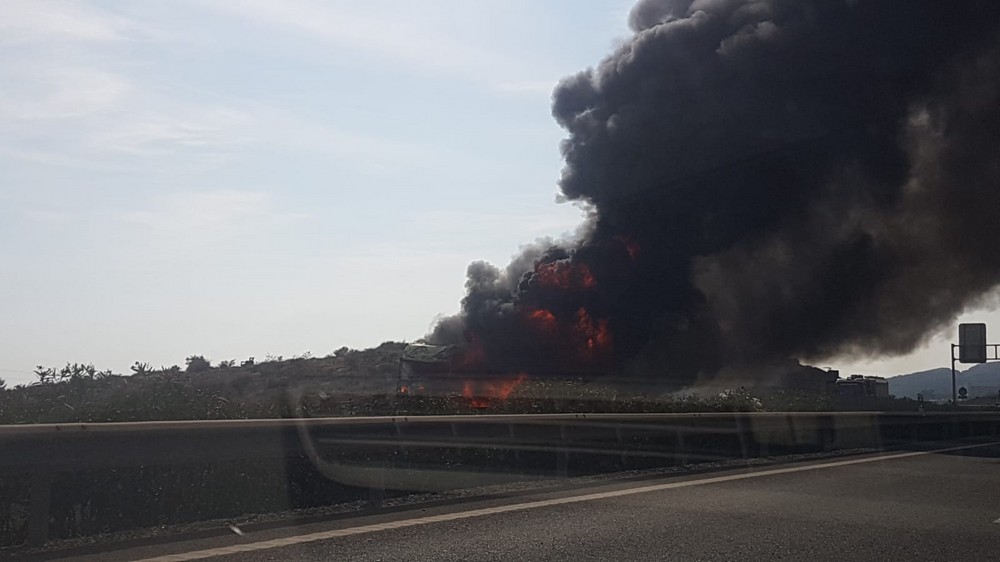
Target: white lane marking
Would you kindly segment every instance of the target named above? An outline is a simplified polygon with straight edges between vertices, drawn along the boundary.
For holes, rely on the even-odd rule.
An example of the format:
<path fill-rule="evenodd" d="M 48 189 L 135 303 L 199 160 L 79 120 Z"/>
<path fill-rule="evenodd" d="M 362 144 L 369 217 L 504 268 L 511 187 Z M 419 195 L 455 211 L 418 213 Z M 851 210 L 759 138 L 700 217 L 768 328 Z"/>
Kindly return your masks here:
<path fill-rule="evenodd" d="M 1000 518 L 999 518 L 994 521 L 993 522 L 993 523 L 998 524 L 1000 524 Z"/>
<path fill-rule="evenodd" d="M 912 452 L 800 466 L 787 467 L 753 472 L 659 484 L 640 487 L 514 504 L 368 525 L 311 533 L 295 536 L 142 559 L 136 562 L 183 562 L 213 557 L 244 553 L 307 543 L 392 529 L 419 526 L 430 524 L 540 508 L 545 507 L 583 502 L 689 487 L 770 476 L 921 456 L 938 453 L 999 445 L 1000 442 L 994 442 L 926 451 Z"/>

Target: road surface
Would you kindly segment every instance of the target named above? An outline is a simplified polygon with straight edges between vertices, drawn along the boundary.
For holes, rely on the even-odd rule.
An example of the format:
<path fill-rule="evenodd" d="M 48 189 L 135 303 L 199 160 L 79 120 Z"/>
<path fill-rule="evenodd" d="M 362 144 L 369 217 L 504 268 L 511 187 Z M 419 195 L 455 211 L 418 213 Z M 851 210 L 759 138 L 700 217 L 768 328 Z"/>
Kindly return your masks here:
<path fill-rule="evenodd" d="M 155 560 L 159 562 L 201 559 L 262 561 L 311 560 L 405 561 L 414 560 L 665 560 L 1000 560 L 1000 444 L 981 445 L 950 451 L 892 452 L 749 469 L 732 470 L 612 484 L 596 487 L 378 515 L 192 541 L 147 546 L 73 558 L 77 560 Z"/>

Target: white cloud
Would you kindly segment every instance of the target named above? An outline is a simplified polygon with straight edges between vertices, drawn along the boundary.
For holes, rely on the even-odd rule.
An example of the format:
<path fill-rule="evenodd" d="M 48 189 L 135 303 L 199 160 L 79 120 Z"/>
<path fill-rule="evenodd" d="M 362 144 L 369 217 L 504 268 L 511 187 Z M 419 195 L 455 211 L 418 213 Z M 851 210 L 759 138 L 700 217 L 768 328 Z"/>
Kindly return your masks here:
<path fill-rule="evenodd" d="M 193 261 L 237 260 L 262 250 L 273 241 L 284 239 L 286 229 L 293 224 L 310 218 L 310 214 L 283 209 L 271 194 L 260 191 L 229 189 L 177 192 L 154 195 L 147 207 L 117 213 L 119 224 L 123 225 L 127 243 L 122 246 L 122 259 L 143 267 L 182 268 Z"/>
<path fill-rule="evenodd" d="M 442 71 L 489 83 L 494 86 L 504 77 L 523 76 L 530 68 L 530 61 L 520 60 L 458 39 L 429 20 L 415 21 L 408 9 L 418 14 L 424 9 L 421 5 L 408 8 L 404 4 L 393 10 L 372 9 L 367 13 L 359 10 L 357 3 L 333 3 L 308 0 L 287 0 L 280 2 L 265 0 L 250 0 L 238 3 L 223 1 L 211 4 L 214 8 L 223 12 L 339 45 L 358 53 L 396 60 L 421 71 Z"/>
<path fill-rule="evenodd" d="M 128 80 L 114 73 L 94 68 L 67 66 L 46 69 L 24 64 L 0 69 L 5 85 L 0 90 L 0 117 L 21 120 L 50 120 L 82 117 L 115 109 L 132 90 L 132 86 Z"/>
<path fill-rule="evenodd" d="M 170 81 L 153 82 L 139 74 L 147 71 L 150 60 L 131 51 L 137 43 L 153 41 L 161 50 L 180 38 L 175 32 L 166 33 L 122 15 L 81 2 L 41 0 L 5 0 L 0 3 L 0 35 L 15 55 L 0 61 L 0 154 L 22 160 L 92 168 L 95 152 L 144 155 L 169 153 L 179 148 L 210 148 L 244 141 L 230 132 L 245 121 L 245 116 L 226 108 L 224 103 L 206 104 L 180 101 Z M 198 160 L 217 160 L 220 155 L 206 150 Z"/>
<path fill-rule="evenodd" d="M 245 143 L 250 139 L 243 131 L 250 118 L 243 112 L 229 108 L 199 109 L 174 108 L 173 110 L 154 113 L 135 112 L 124 115 L 122 119 L 103 127 L 94 129 L 84 138 L 87 148 L 102 151 L 114 151 L 147 155 L 167 153 L 176 148 L 206 148 Z"/>
<path fill-rule="evenodd" d="M 127 170 L 125 167 L 90 157 L 78 156 L 68 156 L 61 151 L 30 150 L 8 147 L 0 145 L 0 156 L 28 163 L 40 164 L 49 167 L 55 166 L 103 172 L 121 173 Z"/>
<path fill-rule="evenodd" d="M 79 166 L 98 155 L 117 156 L 117 161 L 103 159 L 104 164 L 131 165 L 120 157 L 143 157 L 142 165 L 148 165 L 148 158 L 181 153 L 216 167 L 238 156 L 238 147 L 253 144 L 329 154 L 357 166 L 383 168 L 391 166 L 434 167 L 455 158 L 439 147 L 329 125 L 291 109 L 282 109 L 234 97 L 207 99 L 176 81 L 146 78 L 149 62 L 128 48 L 137 40 L 153 40 L 159 51 L 177 43 L 177 36 L 153 30 L 144 20 L 135 20 L 82 3 L 16 0 L 0 3 L 0 28 L 22 43 L 32 42 L 19 59 L 0 62 L 0 153 L 22 159 Z M 281 2 L 250 0 L 241 3 L 217 2 L 217 11 L 301 36 L 311 37 L 343 47 L 333 50 L 342 59 L 362 60 L 369 55 L 388 58 L 421 71 L 436 69 L 483 80 L 505 92 L 524 94 L 551 91 L 551 81 L 520 80 L 526 63 L 467 43 L 441 29 L 441 21 L 416 18 L 422 10 L 404 6 L 392 11 L 379 11 L 363 6 L 296 0 Z M 54 39 L 70 45 L 51 47 Z M 106 42 L 122 42 L 109 51 Z"/>
<path fill-rule="evenodd" d="M 225 232 L 240 224 L 272 214 L 272 203 L 268 194 L 261 192 L 222 189 L 213 191 L 169 193 L 155 198 L 153 210 L 130 211 L 120 214 L 123 221 L 154 229 L 190 233 L 197 235 L 209 232 Z"/>
<path fill-rule="evenodd" d="M 15 43 L 45 41 L 56 39 L 100 41 L 111 41 L 121 39 L 127 34 L 139 29 L 134 23 L 122 17 L 95 9 L 77 2 L 42 0 L 4 0 L 0 5 L 0 33 L 8 44 Z"/>
<path fill-rule="evenodd" d="M 251 120 L 245 112 L 228 106 L 179 102 L 164 92 L 133 82 L 125 77 L 107 70 L 77 66 L 52 66 L 45 68 L 40 65 L 18 64 L 0 68 L 0 144 L 0 154 L 21 159 L 87 167 L 89 162 L 72 156 L 96 152 L 147 155 L 166 154 L 182 148 L 206 149 L 201 159 L 218 156 L 207 149 L 219 149 L 248 141 L 247 127 Z M 45 139 L 45 143 L 31 148 L 37 138 Z"/>

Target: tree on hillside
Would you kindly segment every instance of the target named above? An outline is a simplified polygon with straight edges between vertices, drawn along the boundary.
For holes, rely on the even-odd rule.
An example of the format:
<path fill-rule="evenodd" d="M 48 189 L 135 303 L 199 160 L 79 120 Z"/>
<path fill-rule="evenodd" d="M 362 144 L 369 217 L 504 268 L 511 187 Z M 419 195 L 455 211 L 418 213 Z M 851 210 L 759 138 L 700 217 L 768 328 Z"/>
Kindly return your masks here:
<path fill-rule="evenodd" d="M 113 375 L 112 371 L 108 370 L 101 371 L 97 370 L 93 364 L 73 363 L 67 363 L 66 366 L 57 370 L 55 367 L 45 368 L 39 365 L 33 373 L 39 378 L 37 384 L 49 384 L 65 382 L 75 382 L 99 380 Z"/>
<path fill-rule="evenodd" d="M 145 375 L 150 373 L 152 369 L 151 364 L 144 362 L 140 362 L 136 361 L 130 368 L 135 375 Z"/>
<path fill-rule="evenodd" d="M 57 373 L 54 368 L 45 368 L 39 364 L 33 372 L 38 379 L 37 384 L 47 384 L 54 383 Z"/>
<path fill-rule="evenodd" d="M 191 373 L 203 372 L 211 369 L 211 362 L 200 355 L 188 356 L 185 360 L 186 364 L 186 372 Z"/>

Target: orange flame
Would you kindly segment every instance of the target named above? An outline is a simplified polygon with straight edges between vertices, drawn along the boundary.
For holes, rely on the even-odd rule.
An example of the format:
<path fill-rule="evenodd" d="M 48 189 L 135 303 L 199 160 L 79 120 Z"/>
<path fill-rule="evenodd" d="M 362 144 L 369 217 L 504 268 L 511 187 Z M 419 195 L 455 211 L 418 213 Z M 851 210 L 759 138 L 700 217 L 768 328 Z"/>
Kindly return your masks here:
<path fill-rule="evenodd" d="M 574 264 L 567 260 L 560 260 L 537 265 L 535 271 L 535 276 L 541 286 L 565 289 L 591 289 L 596 285 L 596 281 L 589 267 L 585 263 Z"/>
<path fill-rule="evenodd" d="M 522 373 L 511 379 L 489 380 L 479 381 L 478 385 L 473 380 L 466 380 L 463 384 L 462 397 L 468 400 L 471 407 L 479 409 L 486 408 L 495 400 L 507 400 L 513 391 L 528 378 L 526 374 Z"/>
<path fill-rule="evenodd" d="M 608 323 L 607 319 L 600 319 L 594 320 L 585 309 L 581 307 L 577 313 L 577 317 L 576 330 L 583 336 L 586 349 L 590 352 L 602 352 L 609 349 L 611 342 L 611 335 L 608 327 Z"/>
<path fill-rule="evenodd" d="M 553 313 L 544 309 L 537 309 L 532 311 L 528 314 L 528 318 L 533 321 L 546 330 L 551 330 L 556 327 L 557 321 Z"/>
<path fill-rule="evenodd" d="M 490 382 L 485 385 L 486 394 L 490 397 L 502 400 L 507 400 L 511 393 L 527 379 L 527 375 L 523 373 L 519 373 L 514 379 Z"/>

